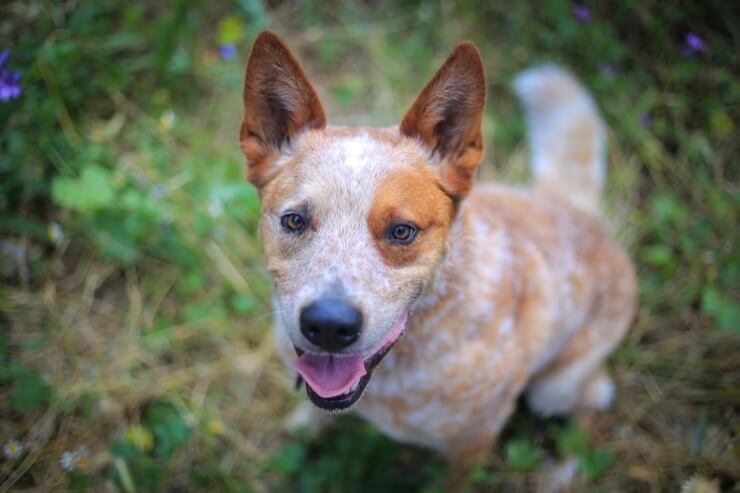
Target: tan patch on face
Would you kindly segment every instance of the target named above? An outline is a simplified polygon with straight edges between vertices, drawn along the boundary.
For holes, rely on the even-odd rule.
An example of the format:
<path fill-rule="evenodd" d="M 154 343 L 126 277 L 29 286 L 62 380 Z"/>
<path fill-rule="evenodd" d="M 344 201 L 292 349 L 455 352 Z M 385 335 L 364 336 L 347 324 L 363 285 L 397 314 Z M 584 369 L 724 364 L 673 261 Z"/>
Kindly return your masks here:
<path fill-rule="evenodd" d="M 444 245 L 454 212 L 454 208 L 451 198 L 440 189 L 437 183 L 437 175 L 430 167 L 420 166 L 416 168 L 402 169 L 391 173 L 383 180 L 377 189 L 368 218 L 368 224 L 370 231 L 386 265 L 397 267 L 411 262 L 428 253 L 438 254 L 444 251 Z M 417 235 L 410 244 L 406 245 L 390 242 L 387 236 L 389 229 L 396 224 L 411 224 L 417 228 Z"/>

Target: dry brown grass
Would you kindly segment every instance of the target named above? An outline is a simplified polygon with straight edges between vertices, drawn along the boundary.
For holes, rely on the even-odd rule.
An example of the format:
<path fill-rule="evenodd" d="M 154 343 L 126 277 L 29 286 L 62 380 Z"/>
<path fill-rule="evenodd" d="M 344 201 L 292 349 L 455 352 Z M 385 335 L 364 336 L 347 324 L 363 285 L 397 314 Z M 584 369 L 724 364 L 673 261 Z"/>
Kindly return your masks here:
<path fill-rule="evenodd" d="M 171 491 L 193 489 L 188 474 L 202 463 L 213 463 L 222 488 L 236 491 L 247 483 L 256 491 L 274 491 L 284 485 L 280 475 L 266 466 L 272 453 L 293 439 L 282 431 L 282 419 L 301 397 L 273 354 L 270 327 L 270 304 L 254 232 L 226 222 L 220 239 L 200 241 L 195 231 L 188 234 L 209 266 L 204 287 L 185 299 L 176 288 L 188 273 L 164 260 L 146 256 L 128 268 L 101 258 L 85 239 L 69 238 L 50 252 L 45 272 L 26 285 L 18 279 L 0 286 L 0 326 L 11 347 L 10 358 L 41 371 L 54 393 L 48 408 L 18 413 L 7 406 L 13 388 L 0 385 L 0 444 L 18 438 L 27 450 L 22 461 L 0 460 L 0 491 L 56 491 L 64 489 L 70 476 L 58 463 L 64 452 L 85 449 L 84 471 L 92 491 L 112 491 L 116 480 L 132 476 L 127 463 L 110 454 L 111 443 L 143 422 L 143 412 L 153 402 L 169 402 L 195 431 L 192 441 L 176 453 L 166 484 Z M 677 491 L 682 483 L 697 473 L 719 480 L 726 491 L 740 491 L 740 361 L 737 334 L 719 331 L 696 307 L 675 303 L 674 292 L 693 279 L 679 278 L 642 295 L 642 305 L 632 331 L 611 362 L 620 394 L 614 411 L 597 418 L 588 432 L 594 443 L 616 452 L 617 462 L 596 484 L 603 491 Z M 387 36 L 405 30 L 403 17 L 383 25 L 364 26 L 358 21 L 292 31 L 294 7 L 287 5 L 273 17 L 289 45 L 304 56 L 324 98 L 340 122 L 388 124 L 396 118 L 445 52 L 436 53 L 423 74 L 390 47 Z M 207 155 L 215 161 L 240 159 L 234 140 L 240 112 L 238 87 L 214 81 L 214 89 L 199 110 L 181 115 L 190 119 L 183 134 L 172 136 L 155 129 L 157 122 L 123 98 L 115 103 L 129 126 L 149 132 L 181 157 L 198 146 L 187 139 L 198 131 L 208 134 Z M 615 145 L 611 150 L 612 173 L 608 201 L 613 225 L 622 240 L 636 250 L 646 235 L 634 216 L 642 213 L 649 194 L 672 187 L 645 169 L 636 150 Z M 182 312 L 191 301 L 214 302 L 209 293 L 227 290 L 256 297 L 262 304 L 255 314 L 183 320 Z M 526 154 L 522 144 L 488 155 L 481 176 L 525 180 Z M 535 480 L 533 474 L 510 473 L 500 451 L 493 451 L 486 466 L 496 474 L 495 482 L 474 486 L 480 490 L 530 491 Z M 164 185 L 180 178 L 156 174 L 143 154 L 130 151 L 127 172 Z M 183 225 L 193 224 L 188 212 L 205 206 L 179 182 L 168 199 L 181 205 Z M 449 14 L 438 37 L 449 42 L 467 37 L 471 20 Z M 321 63 L 315 43 L 332 39 L 348 46 L 332 68 Z M 488 127 L 500 111 L 509 114 L 514 100 L 503 98 L 506 82 L 492 82 L 495 99 L 489 104 Z M 496 69 L 510 54 L 488 42 L 483 45 L 491 81 L 496 81 Z M 360 87 L 358 100 L 347 106 L 330 102 L 339 82 Z M 689 162 L 673 163 L 669 154 L 655 142 L 657 162 L 676 165 L 676 173 L 691 177 Z M 176 321 L 166 333 L 157 334 L 156 321 L 163 316 Z M 317 440 L 311 453 L 333 454 Z M 424 468 L 425 451 L 409 467 Z M 24 246 L 31 240 L 20 235 L 10 240 Z M 227 72 L 230 78 L 240 78 L 240 66 Z M 591 490 L 594 483 L 580 483 L 576 490 Z"/>
<path fill-rule="evenodd" d="M 170 293 L 174 280 L 166 266 L 156 265 L 157 279 L 145 278 L 143 286 L 139 278 L 144 267 L 122 270 L 85 252 L 65 251 L 56 260 L 63 271 L 45 280 L 38 291 L 20 290 L 6 286 L 5 313 L 11 345 L 25 348 L 42 339 L 45 343 L 38 351 L 22 353 L 24 363 L 41 370 L 56 394 L 53 405 L 46 412 L 15 415 L 6 412 L 0 424 L 0 438 L 20 438 L 29 452 L 22 464 L 3 463 L 0 474 L 5 480 L 2 490 L 9 487 L 25 474 L 29 475 L 17 487 L 27 484 L 42 491 L 54 490 L 66 483 L 66 473 L 58 465 L 62 452 L 83 447 L 88 451 L 86 473 L 103 478 L 111 464 L 110 441 L 128 427 L 140 423 L 140 411 L 149 401 L 165 399 L 175 404 L 190 425 L 197 426 L 214 418 L 229 424 L 220 438 L 239 462 L 254 465 L 275 447 L 280 430 L 279 416 L 286 414 L 292 384 L 273 358 L 271 338 L 266 330 L 260 337 L 215 337 L 204 324 L 183 324 L 173 327 L 171 337 L 152 347 L 143 347 L 141 329 L 151 325 L 157 313 L 176 309 Z M 196 456 L 181 464 L 184 471 Z"/>

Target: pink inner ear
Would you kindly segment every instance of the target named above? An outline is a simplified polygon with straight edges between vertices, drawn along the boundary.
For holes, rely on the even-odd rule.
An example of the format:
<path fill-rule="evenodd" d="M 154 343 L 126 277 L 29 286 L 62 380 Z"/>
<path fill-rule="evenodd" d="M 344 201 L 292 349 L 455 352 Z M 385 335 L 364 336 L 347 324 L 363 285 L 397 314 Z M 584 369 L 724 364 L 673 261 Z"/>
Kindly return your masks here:
<path fill-rule="evenodd" d="M 471 43 L 463 43 L 456 47 L 442 66 L 422 91 L 403 119 L 400 128 L 402 134 L 420 139 L 432 150 L 439 152 L 443 155 L 453 155 L 457 153 L 480 133 L 480 124 L 485 98 L 485 79 L 481 59 L 477 50 Z"/>

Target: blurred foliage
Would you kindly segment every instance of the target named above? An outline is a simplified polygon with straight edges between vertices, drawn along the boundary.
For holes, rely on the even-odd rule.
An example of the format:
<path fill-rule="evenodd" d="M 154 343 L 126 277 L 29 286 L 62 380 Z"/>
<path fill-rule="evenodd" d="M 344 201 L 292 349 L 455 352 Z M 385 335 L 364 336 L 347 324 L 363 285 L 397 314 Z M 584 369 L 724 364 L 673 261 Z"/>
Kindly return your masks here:
<path fill-rule="evenodd" d="M 133 484 L 148 491 L 161 491 L 163 483 L 167 478 L 167 472 L 173 473 L 173 468 L 177 461 L 172 460 L 175 453 L 180 452 L 187 443 L 192 433 L 191 427 L 187 425 L 175 408 L 168 404 L 151 403 L 146 410 L 144 425 L 131 429 L 124 435 L 124 439 L 114 442 L 111 447 L 112 454 L 124 460 L 127 468 L 125 473 L 120 469 L 116 471 L 114 478 L 121 488 L 126 489 L 125 482 L 128 474 L 132 478 Z"/>
<path fill-rule="evenodd" d="M 569 67 L 591 88 L 611 129 L 609 206 L 621 239 L 630 246 L 640 274 L 642 308 L 635 329 L 613 360 L 633 394 L 621 394 L 630 409 L 608 433 L 592 437 L 571 423 L 541 423 L 525 413 L 512 420 L 491 458 L 472 477 L 474 491 L 523 490 L 541 462 L 573 456 L 592 486 L 608 491 L 629 491 L 641 477 L 654 490 L 673 490 L 696 469 L 717 476 L 727 488 L 735 484 L 724 458 L 740 444 L 736 425 L 738 363 L 733 349 L 740 326 L 740 253 L 738 249 L 738 107 L 740 92 L 737 31 L 740 15 L 730 2 L 609 1 L 580 5 L 560 0 L 541 2 L 312 1 L 298 2 L 243 0 L 207 3 L 181 0 L 147 2 L 15 0 L 0 4 L 0 50 L 9 49 L 8 67 L 21 69 L 21 96 L 0 103 L 0 395 L 0 439 L 36 440 L 40 451 L 0 461 L 0 484 L 10 476 L 19 486 L 97 490 L 106 481 L 125 491 L 199 490 L 232 491 L 441 491 L 445 470 L 440 460 L 424 451 L 399 445 L 351 417 L 317 439 L 283 436 L 279 421 L 293 402 L 272 361 L 265 363 L 271 291 L 257 245 L 258 194 L 244 179 L 244 164 L 236 142 L 244 64 L 251 41 L 265 26 L 277 30 L 305 63 L 333 119 L 340 124 L 393 124 L 457 41 L 471 38 L 481 48 L 488 75 L 489 100 L 484 129 L 489 150 L 483 173 L 523 179 L 520 154 L 526 128 L 509 84 L 516 72 L 539 62 L 556 61 Z M 100 444 L 88 457 L 62 467 L 59 457 L 83 444 Z M 642 434 L 625 448 L 624 427 Z M 666 415 L 663 425 L 649 420 L 653 415 Z"/>
<path fill-rule="evenodd" d="M 507 464 L 511 470 L 519 472 L 534 471 L 541 463 L 544 457 L 544 453 L 542 451 L 531 444 L 525 439 L 518 439 L 508 442 L 505 446 L 504 451 Z"/>
<path fill-rule="evenodd" d="M 76 174 L 84 164 L 90 141 L 84 123 L 87 118 L 108 119 L 115 111 L 112 98 L 120 94 L 142 101 L 153 97 L 152 87 L 162 88 L 158 98 L 166 101 L 192 84 L 192 54 L 197 38 L 192 35 L 202 27 L 203 16 L 184 0 L 179 0 L 170 7 L 119 2 L 61 2 L 47 1 L 13 2 L 3 5 L 2 38 L 10 46 L 12 62 L 22 68 L 22 98 L 0 105 L 0 125 L 4 129 L 0 143 L 0 194 L 4 199 L 0 210 L 18 210 L 35 200 L 46 201 L 50 179 L 59 173 Z"/>
<path fill-rule="evenodd" d="M 345 427 L 347 434 L 338 435 L 327 434 L 321 442 L 312 443 L 306 438 L 287 443 L 270 458 L 268 467 L 279 474 L 282 480 L 279 491 L 326 492 L 403 492 L 414 490 L 426 482 L 441 478 L 445 468 L 439 459 L 424 460 L 419 468 L 420 452 L 408 446 L 400 446 L 379 433 L 370 425 L 351 418 L 343 418 L 338 425 Z"/>
<path fill-rule="evenodd" d="M 51 395 L 51 389 L 40 372 L 32 368 L 29 368 L 18 362 L 10 360 L 7 353 L 8 349 L 6 336 L 0 333 L 0 385 L 6 385 L 10 387 L 12 393 L 8 404 L 11 410 L 20 413 L 42 409 L 48 402 Z"/>

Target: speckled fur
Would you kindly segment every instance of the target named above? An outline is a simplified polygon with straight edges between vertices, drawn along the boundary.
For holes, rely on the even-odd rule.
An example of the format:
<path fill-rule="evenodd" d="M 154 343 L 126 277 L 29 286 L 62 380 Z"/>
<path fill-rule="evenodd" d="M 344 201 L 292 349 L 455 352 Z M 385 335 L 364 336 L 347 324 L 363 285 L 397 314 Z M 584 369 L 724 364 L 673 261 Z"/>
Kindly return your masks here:
<path fill-rule="evenodd" d="M 275 282 L 276 332 L 280 354 L 291 369 L 295 356 L 293 346 L 313 349 L 301 336 L 297 319 L 301 307 L 325 292 L 340 291 L 360 307 L 366 322 L 362 337 L 346 352 L 363 352 L 377 345 L 409 306 L 412 310 L 405 333 L 376 369 L 364 395 L 352 410 L 398 440 L 433 448 L 460 464 L 471 464 L 487 451 L 514 408 L 517 397 L 525 392 L 532 409 L 545 415 L 571 413 L 581 408 L 607 409 L 615 389 L 604 369 L 604 360 L 626 333 L 635 309 L 636 282 L 631 262 L 598 219 L 598 199 L 603 182 L 603 129 L 593 104 L 578 83 L 559 68 L 530 72 L 517 89 L 525 104 L 536 102 L 578 119 L 578 125 L 563 125 L 563 118 L 543 118 L 533 129 L 548 138 L 531 137 L 536 152 L 535 187 L 528 189 L 489 184 L 472 185 L 472 174 L 481 157 L 482 66 L 473 45 L 460 45 L 413 106 L 401 126 L 381 129 L 327 127 L 313 90 L 295 61 L 274 35 L 267 33 L 256 42 L 247 80 L 269 80 L 272 85 L 245 88 L 246 114 L 241 143 L 250 164 L 250 179 L 259 186 L 263 205 L 260 232 L 269 270 Z M 387 246 L 379 232 L 395 214 L 425 225 L 412 251 Z M 311 215 L 311 229 L 298 239 L 281 231 L 279 215 L 295 208 Z M 556 137 L 560 125 L 574 145 L 562 145 L 549 161 L 540 143 Z M 451 116 L 446 99 L 452 92 L 462 113 L 454 114 L 453 134 L 442 134 L 437 121 Z M 276 98 L 286 112 L 261 110 L 254 98 Z M 284 114 L 293 120 L 268 124 L 258 122 Z M 285 135 L 264 135 L 267 128 L 282 129 Z M 558 86 L 562 89 L 543 93 L 541 88 Z M 304 409 L 295 416 L 311 419 Z M 577 188 L 568 178 L 577 176 Z"/>

